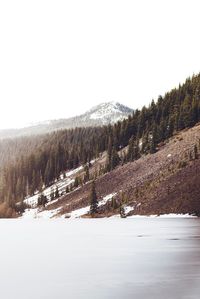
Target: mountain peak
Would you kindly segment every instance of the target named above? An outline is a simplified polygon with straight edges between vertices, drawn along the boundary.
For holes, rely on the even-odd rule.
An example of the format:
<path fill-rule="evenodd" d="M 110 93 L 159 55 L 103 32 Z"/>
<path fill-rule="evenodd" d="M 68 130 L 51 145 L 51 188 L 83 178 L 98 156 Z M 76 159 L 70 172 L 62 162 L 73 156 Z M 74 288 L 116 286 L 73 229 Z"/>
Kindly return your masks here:
<path fill-rule="evenodd" d="M 104 102 L 96 106 L 91 108 L 88 112 L 85 113 L 85 116 L 89 117 L 89 119 L 94 120 L 102 120 L 103 124 L 114 123 L 118 121 L 128 117 L 132 112 L 133 110 L 123 105 L 118 102 L 112 101 L 108 101 L 110 102 Z"/>
<path fill-rule="evenodd" d="M 57 131 L 63 129 L 69 129 L 77 127 L 90 127 L 101 126 L 115 123 L 128 117 L 133 111 L 133 110 L 126 106 L 114 101 L 108 101 L 110 102 L 105 102 L 97 105 L 93 107 L 88 111 L 83 114 L 78 116 L 65 119 L 51 120 L 38 123 L 32 125 L 21 129 L 1 130 L 0 133 L 0 139 L 17 137 L 21 136 L 36 135 L 42 134 L 49 133 L 53 131 Z"/>

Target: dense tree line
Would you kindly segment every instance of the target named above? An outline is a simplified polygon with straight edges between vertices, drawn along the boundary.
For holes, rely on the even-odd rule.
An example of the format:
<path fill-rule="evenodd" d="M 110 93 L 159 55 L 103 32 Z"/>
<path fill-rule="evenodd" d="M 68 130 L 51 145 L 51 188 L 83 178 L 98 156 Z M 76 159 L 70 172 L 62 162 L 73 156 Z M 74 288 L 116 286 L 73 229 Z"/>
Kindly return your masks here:
<path fill-rule="evenodd" d="M 177 131 L 194 126 L 200 119 L 200 74 L 190 78 L 182 85 L 168 93 L 163 97 L 160 95 L 156 103 L 152 100 L 150 105 L 134 112 L 129 118 L 112 125 L 94 128 L 78 128 L 70 130 L 64 130 L 38 137 L 28 137 L 16 140 L 1 142 L 0 147 L 3 151 L 0 156 L 0 160 L 3 166 L 1 170 L 0 179 L 0 198 L 1 202 L 7 202 L 10 207 L 16 202 L 22 201 L 25 196 L 34 194 L 37 190 L 42 191 L 44 186 L 48 186 L 57 179 L 63 171 L 74 168 L 82 164 L 86 165 L 91 159 L 98 157 L 99 153 L 107 150 L 107 162 L 103 171 L 110 171 L 115 168 L 118 164 L 136 160 L 142 155 L 149 153 L 153 154 L 157 149 L 157 145 L 171 136 Z M 88 170 L 86 166 L 85 182 L 89 179 Z M 127 146 L 129 145 L 126 151 L 119 155 L 119 151 Z M 6 152 L 6 147 L 10 150 Z"/>
<path fill-rule="evenodd" d="M 23 157 L 25 157 L 29 155 L 34 151 L 40 148 L 47 139 L 48 141 L 48 135 L 44 136 L 40 135 L 39 136 L 35 136 L 31 137 L 27 136 L 16 138 L 10 139 L 12 138 L 4 139 L 0 140 L 0 171 L 3 167 L 3 166 L 10 162 L 14 163 L 15 162 L 21 158 L 22 153 L 23 153 Z"/>
<path fill-rule="evenodd" d="M 45 136 L 38 147 L 33 144 L 32 151 L 30 154 L 20 155 L 14 159 L 11 156 L 11 163 L 7 162 L 2 171 L 1 169 L 0 184 L 0 191 L 1 201 L 14 202 L 22 200 L 25 196 L 34 194 L 35 190 L 42 191 L 43 186 L 48 186 L 57 179 L 58 179 L 61 173 L 66 170 L 75 168 L 81 164 L 85 164 L 93 158 L 98 156 L 100 152 L 104 150 L 107 142 L 105 132 L 106 128 L 79 128 L 71 130 L 65 130 L 52 133 Z M 28 150 L 29 143 L 26 138 L 22 149 Z"/>
<path fill-rule="evenodd" d="M 143 154 L 151 153 L 152 154 L 156 152 L 158 144 L 172 136 L 176 132 L 186 128 L 190 128 L 200 121 L 200 74 L 191 78 L 187 79 L 185 83 L 172 91 L 167 93 L 164 97 L 160 96 L 155 104 L 154 99 L 148 107 L 144 107 L 140 110 L 135 110 L 132 116 L 125 120 L 114 125 L 108 138 L 109 141 L 108 146 L 108 170 L 112 169 L 115 165 L 119 163 L 119 157 L 117 157 L 115 149 L 118 150 L 128 145 L 128 152 L 122 156 L 120 160 L 123 162 L 133 161 L 139 158 Z M 114 165 L 113 164 L 113 158 L 114 156 Z"/>

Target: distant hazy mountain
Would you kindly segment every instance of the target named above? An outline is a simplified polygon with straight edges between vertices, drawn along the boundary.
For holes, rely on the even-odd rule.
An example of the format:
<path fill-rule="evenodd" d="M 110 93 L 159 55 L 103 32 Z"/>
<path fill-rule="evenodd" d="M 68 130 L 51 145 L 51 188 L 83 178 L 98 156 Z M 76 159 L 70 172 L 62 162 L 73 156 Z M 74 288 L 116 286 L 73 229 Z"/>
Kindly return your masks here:
<path fill-rule="evenodd" d="M 106 102 L 108 103 L 103 103 L 96 106 L 91 109 L 85 113 L 81 115 L 74 117 L 66 119 L 52 120 L 46 121 L 32 125 L 31 126 L 19 129 L 14 129 L 0 130 L 0 139 L 6 138 L 10 138 L 22 136 L 43 134 L 62 129 L 66 129 L 78 127 L 99 126 L 106 125 L 110 123 L 112 124 L 127 117 L 131 114 L 133 110 L 119 103 L 115 102 Z"/>

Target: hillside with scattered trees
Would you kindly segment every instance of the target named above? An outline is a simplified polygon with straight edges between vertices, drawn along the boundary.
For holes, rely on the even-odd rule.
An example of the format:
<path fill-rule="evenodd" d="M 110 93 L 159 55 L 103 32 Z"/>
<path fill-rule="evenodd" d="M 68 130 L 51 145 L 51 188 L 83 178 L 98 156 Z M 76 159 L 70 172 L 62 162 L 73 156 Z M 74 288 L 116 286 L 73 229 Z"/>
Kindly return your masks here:
<path fill-rule="evenodd" d="M 156 153 L 144 155 L 137 160 L 120 165 L 113 170 L 104 174 L 97 176 L 95 182 L 95 192 L 99 202 L 109 194 L 114 194 L 111 200 L 103 205 L 98 207 L 98 212 L 94 217 L 100 217 L 111 216 L 115 214 L 119 214 L 128 207 L 127 215 L 138 214 L 143 215 L 177 213 L 189 213 L 199 215 L 200 211 L 200 203 L 199 199 L 200 189 L 200 180 L 199 176 L 200 166 L 200 123 L 192 128 L 183 130 L 159 145 Z M 74 211 L 90 205 L 93 192 L 92 180 L 95 176 L 96 169 L 100 169 L 100 162 L 104 162 L 104 154 L 100 159 L 89 168 L 90 180 L 87 184 L 82 184 L 72 192 L 65 194 L 56 201 L 50 201 L 45 210 L 49 211 L 58 209 L 57 215 L 67 215 Z M 79 177 L 84 176 L 84 169 L 78 173 Z"/>
<path fill-rule="evenodd" d="M 77 178 L 72 186 L 70 192 L 78 186 L 86 184 L 90 179 L 99 178 L 113 172 L 114 168 L 119 168 L 129 164 L 148 155 L 153 156 L 160 148 L 162 144 L 175 134 L 187 128 L 191 128 L 200 121 L 200 74 L 190 78 L 183 84 L 162 96 L 159 97 L 156 102 L 152 101 L 149 107 L 144 107 L 140 110 L 136 110 L 128 118 L 113 125 L 93 128 L 79 128 L 68 130 L 63 130 L 37 137 L 30 137 L 1 141 L 0 146 L 0 198 L 3 212 L 2 215 L 13 216 L 23 210 L 23 201 L 25 197 L 30 196 L 50 185 L 58 179 L 63 172 L 84 165 L 85 169 L 84 178 Z M 89 178 L 87 166 L 90 167 L 90 160 L 97 159 L 106 151 L 107 152 L 105 161 L 96 172 L 93 178 Z M 198 151 L 198 145 L 195 145 L 197 148 L 194 152 Z M 147 163 L 147 172 L 149 167 Z"/>

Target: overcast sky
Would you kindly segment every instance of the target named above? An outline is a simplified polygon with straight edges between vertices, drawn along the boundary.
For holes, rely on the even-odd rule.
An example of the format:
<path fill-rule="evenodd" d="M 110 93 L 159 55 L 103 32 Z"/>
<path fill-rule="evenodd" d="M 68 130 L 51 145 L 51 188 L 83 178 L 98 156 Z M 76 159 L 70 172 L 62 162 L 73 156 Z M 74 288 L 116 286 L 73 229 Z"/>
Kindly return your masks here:
<path fill-rule="evenodd" d="M 149 103 L 152 99 L 176 86 L 187 77 L 200 71 L 200 40 L 199 36 L 200 22 L 200 6 L 199 1 L 169 0 L 141 0 L 135 1 L 119 0 L 90 0 L 53 1 L 33 0 L 16 1 L 0 0 L 0 128 L 23 126 L 28 123 L 43 120 L 67 117 L 82 113 L 92 106 L 105 101 L 118 101 L 133 108 L 137 108 Z"/>

